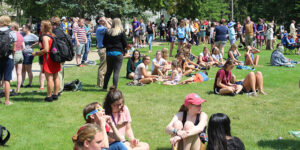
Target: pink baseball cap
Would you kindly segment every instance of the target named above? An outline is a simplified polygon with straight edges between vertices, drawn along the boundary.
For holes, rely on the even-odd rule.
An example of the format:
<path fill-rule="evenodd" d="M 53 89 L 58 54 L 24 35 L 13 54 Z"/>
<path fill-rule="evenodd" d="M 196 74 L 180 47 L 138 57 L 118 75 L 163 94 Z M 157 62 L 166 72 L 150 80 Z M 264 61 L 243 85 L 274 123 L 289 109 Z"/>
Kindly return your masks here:
<path fill-rule="evenodd" d="M 184 105 L 187 106 L 190 104 L 197 105 L 199 105 L 203 103 L 203 102 L 207 102 L 207 100 L 200 98 L 200 96 L 194 93 L 190 93 L 192 94 L 188 94 L 185 98 Z"/>

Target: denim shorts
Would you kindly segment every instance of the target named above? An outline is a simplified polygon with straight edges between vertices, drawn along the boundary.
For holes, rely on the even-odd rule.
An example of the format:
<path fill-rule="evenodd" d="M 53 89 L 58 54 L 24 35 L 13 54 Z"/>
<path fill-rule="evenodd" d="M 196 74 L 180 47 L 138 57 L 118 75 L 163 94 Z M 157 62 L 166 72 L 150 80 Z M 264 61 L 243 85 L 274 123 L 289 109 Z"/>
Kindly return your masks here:
<path fill-rule="evenodd" d="M 31 65 L 33 62 L 33 60 L 34 56 L 31 56 L 31 53 L 23 53 L 23 55 L 24 59 L 23 64 L 27 65 Z"/>
<path fill-rule="evenodd" d="M 0 79 L 4 78 L 4 81 L 8 81 L 12 80 L 12 74 L 14 66 L 14 60 L 9 58 L 5 58 L 7 59 L 0 59 Z"/>

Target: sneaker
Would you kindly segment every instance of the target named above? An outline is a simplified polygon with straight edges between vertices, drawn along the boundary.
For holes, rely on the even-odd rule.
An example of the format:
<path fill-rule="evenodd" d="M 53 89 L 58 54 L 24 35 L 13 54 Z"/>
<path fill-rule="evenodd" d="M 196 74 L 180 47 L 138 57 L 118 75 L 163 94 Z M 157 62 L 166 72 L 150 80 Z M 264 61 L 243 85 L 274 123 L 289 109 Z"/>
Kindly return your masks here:
<path fill-rule="evenodd" d="M 33 85 L 29 84 L 24 87 L 26 88 L 31 88 L 32 86 Z"/>
<path fill-rule="evenodd" d="M 44 100 L 47 102 L 52 102 L 53 100 L 53 98 L 51 97 L 46 97 Z"/>
<path fill-rule="evenodd" d="M 78 67 L 84 67 L 84 65 L 80 64 L 78 65 L 76 66 Z"/>
<path fill-rule="evenodd" d="M 54 100 L 58 100 L 58 95 L 52 95 L 52 99 Z"/>

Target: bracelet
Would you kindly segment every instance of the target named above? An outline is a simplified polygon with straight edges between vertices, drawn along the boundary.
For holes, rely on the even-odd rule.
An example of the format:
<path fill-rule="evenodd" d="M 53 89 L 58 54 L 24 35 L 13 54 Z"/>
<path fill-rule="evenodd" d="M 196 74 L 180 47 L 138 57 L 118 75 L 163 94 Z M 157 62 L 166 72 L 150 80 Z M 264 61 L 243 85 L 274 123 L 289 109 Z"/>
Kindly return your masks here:
<path fill-rule="evenodd" d="M 177 131 L 179 131 L 174 128 L 173 131 L 172 129 L 173 134 L 177 135 Z"/>

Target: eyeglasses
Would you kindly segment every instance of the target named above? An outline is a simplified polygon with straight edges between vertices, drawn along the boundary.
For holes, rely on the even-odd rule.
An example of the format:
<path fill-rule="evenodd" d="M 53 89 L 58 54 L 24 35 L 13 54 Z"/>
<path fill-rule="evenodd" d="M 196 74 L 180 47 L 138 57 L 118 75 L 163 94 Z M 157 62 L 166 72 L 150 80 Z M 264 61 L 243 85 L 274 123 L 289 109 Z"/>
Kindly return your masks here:
<path fill-rule="evenodd" d="M 86 115 L 86 118 L 87 120 L 90 115 L 94 115 L 94 114 L 103 110 L 103 107 L 99 106 L 100 107 L 91 112 Z"/>

